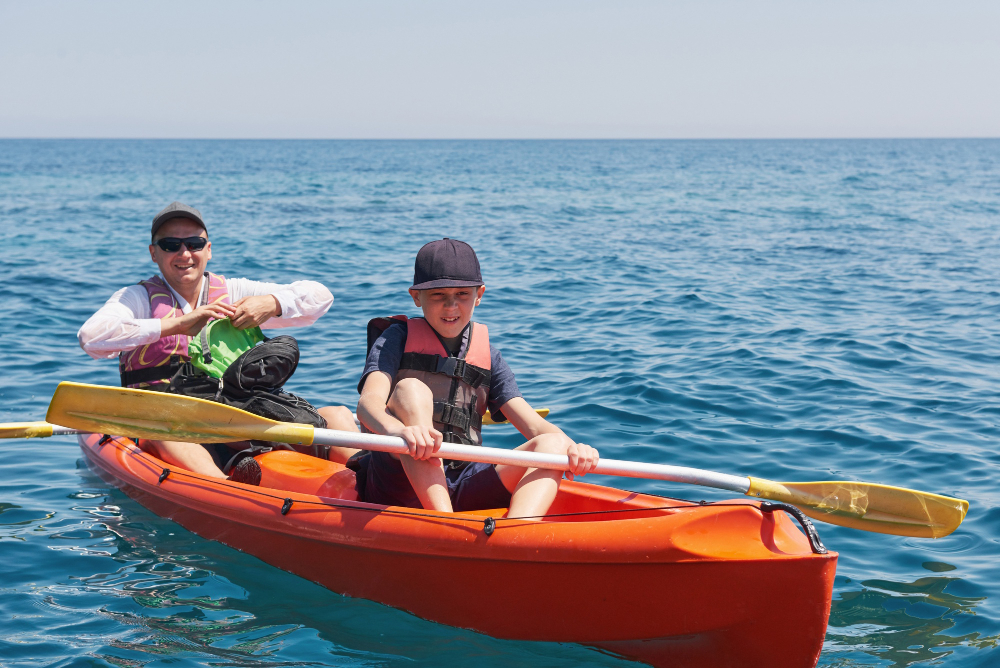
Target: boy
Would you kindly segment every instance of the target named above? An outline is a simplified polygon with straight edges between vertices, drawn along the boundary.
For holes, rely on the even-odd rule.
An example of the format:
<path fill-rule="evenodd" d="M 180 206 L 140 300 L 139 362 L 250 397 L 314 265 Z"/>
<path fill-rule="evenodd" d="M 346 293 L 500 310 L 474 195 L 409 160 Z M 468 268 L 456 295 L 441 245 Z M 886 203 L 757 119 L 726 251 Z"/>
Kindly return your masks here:
<path fill-rule="evenodd" d="M 519 392 L 514 376 L 498 351 L 489 344 L 487 327 L 471 320 L 485 290 L 478 260 L 470 245 L 448 238 L 428 243 L 417 254 L 413 285 L 408 291 L 424 316 L 389 326 L 372 345 L 359 386 L 358 418 L 370 432 L 401 437 L 410 449 L 407 456 L 372 451 L 364 486 L 365 502 L 424 508 L 447 512 L 509 507 L 508 517 L 543 516 L 555 498 L 563 472 L 503 465 L 443 461 L 435 455 L 443 441 L 480 444 L 481 416 L 489 409 L 494 416 L 503 415 L 529 440 L 516 449 L 569 455 L 569 478 L 592 471 L 599 459 L 596 449 L 576 442 L 535 413 Z"/>

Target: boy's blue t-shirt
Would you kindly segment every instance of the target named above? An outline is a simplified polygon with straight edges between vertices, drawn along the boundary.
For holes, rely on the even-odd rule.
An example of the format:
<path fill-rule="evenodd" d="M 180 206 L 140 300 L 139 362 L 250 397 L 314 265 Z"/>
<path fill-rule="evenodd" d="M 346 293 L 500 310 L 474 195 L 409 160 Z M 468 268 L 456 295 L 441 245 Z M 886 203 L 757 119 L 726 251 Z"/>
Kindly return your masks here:
<path fill-rule="evenodd" d="M 394 380 L 398 370 L 405 349 L 406 331 L 402 324 L 393 324 L 384 331 L 375 342 L 369 352 L 363 374 L 358 386 L 360 392 L 368 375 L 375 371 L 382 371 Z M 487 407 L 495 420 L 504 419 L 499 408 L 515 397 L 521 397 L 513 372 L 503 359 L 500 352 L 491 343 L 490 347 L 491 363 L 491 377 L 487 403 Z"/>

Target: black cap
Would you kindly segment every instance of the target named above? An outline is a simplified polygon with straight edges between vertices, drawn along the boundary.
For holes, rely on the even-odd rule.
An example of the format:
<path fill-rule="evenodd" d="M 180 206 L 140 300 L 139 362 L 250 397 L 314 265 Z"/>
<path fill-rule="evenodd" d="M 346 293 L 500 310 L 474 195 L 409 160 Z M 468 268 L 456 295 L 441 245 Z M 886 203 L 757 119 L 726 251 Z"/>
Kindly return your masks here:
<path fill-rule="evenodd" d="M 461 241 L 447 238 L 426 243 L 419 251 L 416 258 L 414 270 L 414 282 L 410 289 L 421 290 L 448 287 L 477 287 L 483 285 L 480 267 L 477 257 L 471 246 Z"/>
<path fill-rule="evenodd" d="M 207 231 L 207 227 L 203 221 L 200 212 L 196 209 L 180 202 L 174 201 L 155 216 L 152 223 L 151 232 L 151 237 L 155 238 L 157 230 L 164 224 L 170 220 L 176 218 L 184 218 L 194 221 Z"/>

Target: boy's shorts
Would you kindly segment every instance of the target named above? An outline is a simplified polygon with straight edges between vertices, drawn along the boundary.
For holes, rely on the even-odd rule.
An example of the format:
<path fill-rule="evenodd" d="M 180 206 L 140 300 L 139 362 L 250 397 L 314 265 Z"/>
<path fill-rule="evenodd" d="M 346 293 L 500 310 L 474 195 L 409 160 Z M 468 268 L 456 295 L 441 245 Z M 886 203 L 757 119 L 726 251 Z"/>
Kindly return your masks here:
<path fill-rule="evenodd" d="M 445 468 L 446 481 L 454 512 L 508 507 L 511 499 L 511 493 L 506 489 L 493 464 L 471 462 L 461 469 Z M 387 453 L 372 451 L 368 468 L 363 500 L 370 503 L 417 508 L 423 507 L 412 487 L 401 463 Z"/>

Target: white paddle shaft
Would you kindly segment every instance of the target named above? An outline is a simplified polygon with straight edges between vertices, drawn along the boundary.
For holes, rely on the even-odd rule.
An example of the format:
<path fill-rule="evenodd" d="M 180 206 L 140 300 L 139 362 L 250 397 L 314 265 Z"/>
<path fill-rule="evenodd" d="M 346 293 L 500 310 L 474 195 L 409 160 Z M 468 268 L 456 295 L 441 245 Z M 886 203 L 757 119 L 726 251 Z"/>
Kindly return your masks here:
<path fill-rule="evenodd" d="M 617 460 L 602 459 L 591 473 L 627 477 L 653 479 L 705 486 L 746 494 L 750 486 L 749 478 L 684 467 Z M 561 455 L 501 449 L 479 446 L 444 443 L 436 454 L 439 458 L 565 471 L 569 470 L 569 457 Z M 397 454 L 408 454 L 408 449 L 402 438 L 372 434 L 362 434 L 316 428 L 314 432 L 313 444 L 360 448 Z"/>

